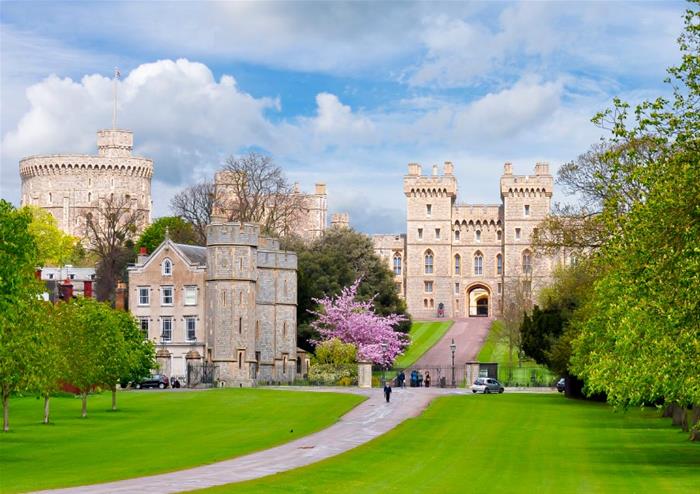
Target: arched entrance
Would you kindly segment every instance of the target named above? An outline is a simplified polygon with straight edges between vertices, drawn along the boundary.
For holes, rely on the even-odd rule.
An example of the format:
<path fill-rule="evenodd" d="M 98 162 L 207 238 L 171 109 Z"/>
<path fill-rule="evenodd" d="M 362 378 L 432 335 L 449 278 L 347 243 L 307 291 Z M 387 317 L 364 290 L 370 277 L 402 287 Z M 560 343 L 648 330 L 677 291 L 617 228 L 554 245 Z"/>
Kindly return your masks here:
<path fill-rule="evenodd" d="M 470 317 L 488 317 L 490 314 L 490 301 L 491 291 L 486 285 L 480 284 L 475 284 L 470 286 L 466 289 L 467 295 L 466 299 L 468 300 L 467 315 Z"/>

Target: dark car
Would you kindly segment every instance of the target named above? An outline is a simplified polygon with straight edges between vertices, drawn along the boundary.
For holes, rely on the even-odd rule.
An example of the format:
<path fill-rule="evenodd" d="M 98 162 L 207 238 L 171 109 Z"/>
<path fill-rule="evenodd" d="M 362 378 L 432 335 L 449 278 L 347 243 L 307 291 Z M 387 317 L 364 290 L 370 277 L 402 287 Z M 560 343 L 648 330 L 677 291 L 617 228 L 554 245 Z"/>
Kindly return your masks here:
<path fill-rule="evenodd" d="M 557 391 L 561 393 L 565 391 L 565 378 L 561 378 L 556 384 Z"/>
<path fill-rule="evenodd" d="M 158 374 L 155 374 L 144 380 L 135 384 L 135 389 L 148 388 L 156 388 L 163 389 L 169 386 L 169 380 L 167 376 Z"/>
<path fill-rule="evenodd" d="M 472 393 L 483 392 L 484 394 L 495 393 L 503 393 L 504 389 L 503 385 L 497 380 L 492 378 L 477 378 L 471 387 Z"/>

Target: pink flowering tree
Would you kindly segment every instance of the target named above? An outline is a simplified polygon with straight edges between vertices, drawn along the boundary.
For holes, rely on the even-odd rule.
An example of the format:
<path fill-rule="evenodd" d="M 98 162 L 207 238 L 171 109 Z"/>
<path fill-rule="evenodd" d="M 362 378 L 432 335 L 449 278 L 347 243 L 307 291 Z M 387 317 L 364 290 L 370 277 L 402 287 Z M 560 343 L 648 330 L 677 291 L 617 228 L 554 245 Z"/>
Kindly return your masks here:
<path fill-rule="evenodd" d="M 395 331 L 396 326 L 406 318 L 396 314 L 384 316 L 375 313 L 373 299 L 364 302 L 356 299 L 357 291 L 361 279 L 357 279 L 352 285 L 343 289 L 339 295 L 313 300 L 320 305 L 319 311 L 310 311 L 318 318 L 310 324 L 319 332 L 321 341 L 337 338 L 345 343 L 353 343 L 357 348 L 357 354 L 358 360 L 370 361 L 375 364 L 386 366 L 390 366 L 408 344 L 408 338 L 405 334 Z"/>

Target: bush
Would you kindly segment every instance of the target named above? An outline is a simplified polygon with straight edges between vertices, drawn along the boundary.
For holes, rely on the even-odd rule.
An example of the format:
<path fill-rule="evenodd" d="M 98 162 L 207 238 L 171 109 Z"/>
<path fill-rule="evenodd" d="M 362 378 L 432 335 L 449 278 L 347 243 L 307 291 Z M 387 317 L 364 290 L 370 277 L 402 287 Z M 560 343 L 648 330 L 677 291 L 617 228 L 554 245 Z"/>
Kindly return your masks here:
<path fill-rule="evenodd" d="M 308 378 L 311 383 L 325 385 L 338 385 L 349 386 L 357 383 L 357 379 L 358 369 L 357 364 L 341 364 L 337 365 L 331 364 L 322 364 L 316 363 L 311 365 Z"/>

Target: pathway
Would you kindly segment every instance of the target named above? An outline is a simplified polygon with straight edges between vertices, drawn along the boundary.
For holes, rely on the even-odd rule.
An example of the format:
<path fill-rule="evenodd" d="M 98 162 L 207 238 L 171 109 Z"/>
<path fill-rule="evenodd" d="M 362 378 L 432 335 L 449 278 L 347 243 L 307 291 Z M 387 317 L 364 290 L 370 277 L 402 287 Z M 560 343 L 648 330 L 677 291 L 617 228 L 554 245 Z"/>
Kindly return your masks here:
<path fill-rule="evenodd" d="M 321 431 L 279 446 L 244 456 L 212 464 L 164 474 L 80 487 L 45 491 L 40 492 L 80 494 L 87 493 L 95 494 L 138 493 L 160 494 L 180 492 L 254 479 L 308 465 L 350 450 L 383 434 L 407 419 L 419 415 L 436 396 L 447 394 L 462 394 L 466 390 L 444 390 L 436 388 L 394 389 L 390 404 L 385 404 L 381 389 L 362 390 L 345 388 L 341 389 L 319 389 L 319 391 L 332 391 L 353 392 L 367 395 L 368 399 L 343 416 L 337 423 Z"/>
<path fill-rule="evenodd" d="M 450 345 L 453 338 L 456 346 L 455 359 L 455 365 L 463 365 L 465 362 L 475 360 L 486 338 L 493 319 L 484 317 L 471 317 L 456 320 L 440 341 L 439 341 L 430 349 L 411 367 L 418 368 L 436 366 L 445 366 L 451 364 L 451 352 Z"/>

